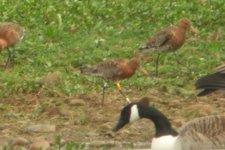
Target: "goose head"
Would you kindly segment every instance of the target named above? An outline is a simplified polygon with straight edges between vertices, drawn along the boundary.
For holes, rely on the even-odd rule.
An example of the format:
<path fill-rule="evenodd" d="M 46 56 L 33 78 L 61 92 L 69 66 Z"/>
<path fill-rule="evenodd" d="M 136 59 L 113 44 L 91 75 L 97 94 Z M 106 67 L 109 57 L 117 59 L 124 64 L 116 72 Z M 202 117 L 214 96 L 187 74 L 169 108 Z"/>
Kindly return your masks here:
<path fill-rule="evenodd" d="M 132 104 L 129 104 L 125 107 L 124 108 L 121 112 L 120 118 L 117 124 L 113 129 L 114 133 L 115 132 L 122 128 L 127 124 L 136 120 L 140 119 L 139 113 L 138 110 L 138 105 L 134 103 L 130 103 Z"/>
<path fill-rule="evenodd" d="M 141 110 L 140 106 L 138 105 L 148 105 L 149 101 L 149 98 L 147 97 L 142 98 L 138 103 L 131 103 L 124 107 L 121 112 L 120 117 L 120 118 L 117 124 L 113 129 L 114 133 L 115 132 L 119 130 L 125 126 L 127 124 L 137 120 L 141 118 L 143 116 L 141 116 L 139 111 Z"/>
<path fill-rule="evenodd" d="M 169 121 L 168 120 L 164 115 L 154 108 L 149 106 L 148 104 L 149 100 L 149 98 L 145 97 L 138 102 L 129 104 L 122 109 L 119 120 L 113 131 L 117 131 L 124 127 L 127 124 L 135 121 L 142 118 L 146 118 L 152 120 L 155 125 L 156 131 L 155 136 L 153 139 L 151 148 L 154 150 L 156 149 L 159 150 L 165 150 L 165 149 L 169 150 L 173 150 L 175 144 L 174 144 L 177 138 L 178 133 L 174 130 L 172 128 Z"/>
<path fill-rule="evenodd" d="M 172 127 L 169 121 L 166 116 L 159 111 L 153 107 L 150 107 L 148 104 L 149 100 L 151 100 L 147 97 L 143 97 L 139 102 L 129 104 L 122 109 L 119 120 L 117 124 L 114 128 L 113 131 L 117 131 L 122 128 L 127 124 L 133 122 L 142 118 L 146 118 L 151 120 L 154 124 L 156 129 L 155 137 L 159 137 L 165 135 L 171 135 L 176 136 L 177 134 L 177 133 Z"/>
<path fill-rule="evenodd" d="M 200 118 L 197 118 L 185 124 L 181 129 L 179 133 L 174 130 L 166 116 L 158 110 L 153 107 L 147 105 L 145 101 L 141 100 L 140 102 L 134 103 L 129 104 L 122 109 L 119 120 L 113 131 L 117 131 L 122 128 L 127 124 L 142 118 L 146 118 L 151 120 L 154 123 L 156 132 L 152 140 L 151 147 L 152 150 L 178 150 L 205 149 L 225 149 L 225 115 L 217 116 L 208 116 Z"/>

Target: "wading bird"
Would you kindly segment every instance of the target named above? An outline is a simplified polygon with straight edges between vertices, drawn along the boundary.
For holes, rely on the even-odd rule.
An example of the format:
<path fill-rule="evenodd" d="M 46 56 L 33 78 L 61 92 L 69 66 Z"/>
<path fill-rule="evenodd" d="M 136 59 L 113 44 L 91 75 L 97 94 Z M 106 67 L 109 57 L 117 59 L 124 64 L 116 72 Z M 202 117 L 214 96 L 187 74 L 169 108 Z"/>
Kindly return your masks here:
<path fill-rule="evenodd" d="M 191 22 L 189 19 L 185 18 L 182 18 L 180 22 L 178 27 L 169 27 L 161 30 L 157 32 L 154 36 L 150 38 L 148 43 L 142 47 L 138 49 L 141 50 L 139 51 L 145 53 L 150 52 L 154 52 L 158 54 L 156 61 L 155 72 L 156 70 L 156 76 L 158 76 L 158 66 L 159 62 L 160 54 L 166 52 L 174 52 L 178 49 L 184 44 L 186 37 L 185 35 L 187 30 L 190 30 L 191 32 L 198 33 L 198 31 L 192 27 Z M 181 64 L 180 62 L 177 63 Z"/>
<path fill-rule="evenodd" d="M 112 60 L 101 62 L 91 67 L 85 68 L 84 67 L 80 68 L 80 72 L 84 74 L 94 76 L 99 77 L 105 80 L 111 80 L 116 82 L 117 87 L 119 91 L 126 99 L 130 104 L 130 99 L 123 93 L 122 88 L 119 81 L 125 79 L 132 77 L 135 73 L 138 68 L 139 68 L 140 64 L 141 55 L 137 55 L 130 59 L 126 59 Z M 104 104 L 105 90 L 105 83 L 103 86 L 103 92 L 102 105 Z"/>
<path fill-rule="evenodd" d="M 9 62 L 13 62 L 14 60 L 14 51 L 11 52 L 10 49 L 10 47 L 15 45 L 17 43 L 22 40 L 24 35 L 25 29 L 17 24 L 15 23 L 1 23 L 0 26 L 0 53 L 3 49 L 7 49 L 8 51 L 8 58 L 6 63 L 5 66 L 6 67 L 8 66 Z"/>
<path fill-rule="evenodd" d="M 221 115 L 222 116 L 208 116 L 194 119 L 183 126 L 179 132 L 172 128 L 171 124 L 166 116 L 158 110 L 148 105 L 146 102 L 140 101 L 141 102 L 133 103 L 129 104 L 122 109 L 119 120 L 113 131 L 117 131 L 122 128 L 127 124 L 134 121 L 142 118 L 146 118 L 151 120 L 154 124 L 156 132 L 151 144 L 151 150 L 206 150 L 225 149 L 225 116 Z"/>
<path fill-rule="evenodd" d="M 209 94 L 215 91 L 220 90 L 225 90 L 225 65 L 222 65 L 217 68 L 215 73 L 207 75 L 197 80 L 196 85 L 195 83 L 196 88 L 198 91 L 197 97 L 198 96 L 204 96 Z"/>

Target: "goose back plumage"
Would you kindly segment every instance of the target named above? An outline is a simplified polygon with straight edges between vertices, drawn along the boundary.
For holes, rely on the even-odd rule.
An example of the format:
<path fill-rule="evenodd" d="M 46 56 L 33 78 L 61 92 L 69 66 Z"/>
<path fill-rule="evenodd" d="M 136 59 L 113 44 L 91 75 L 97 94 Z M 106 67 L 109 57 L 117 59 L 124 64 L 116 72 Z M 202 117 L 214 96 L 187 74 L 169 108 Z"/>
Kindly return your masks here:
<path fill-rule="evenodd" d="M 195 149 L 202 150 L 206 150 L 225 149 L 225 116 L 222 116 L 218 115 L 216 116 L 209 116 L 198 118 L 195 119 L 189 122 L 183 127 L 180 129 L 179 134 L 178 143 L 180 144 L 180 148 L 183 150 L 197 150 Z"/>

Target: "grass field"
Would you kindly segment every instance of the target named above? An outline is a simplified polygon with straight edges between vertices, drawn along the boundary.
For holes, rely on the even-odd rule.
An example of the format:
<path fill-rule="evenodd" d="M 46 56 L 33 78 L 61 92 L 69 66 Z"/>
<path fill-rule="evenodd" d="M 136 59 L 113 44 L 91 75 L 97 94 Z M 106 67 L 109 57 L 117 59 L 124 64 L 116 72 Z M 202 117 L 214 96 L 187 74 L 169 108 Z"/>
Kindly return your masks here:
<path fill-rule="evenodd" d="M 75 0 L 56 1 L 50 0 L 26 0 L 22 1 L 14 0 L 2 0 L 0 3 L 1 22 L 15 22 L 26 28 L 26 34 L 24 40 L 13 48 L 16 54 L 14 67 L 6 69 L 0 67 L 0 98 L 5 101 L 16 97 L 33 94 L 42 90 L 42 94 L 46 97 L 75 97 L 78 95 L 90 95 L 101 92 L 102 81 L 92 77 L 84 76 L 79 73 L 79 67 L 84 66 L 89 66 L 104 60 L 122 58 L 130 58 L 137 52 L 139 47 L 145 43 L 151 35 L 161 28 L 177 24 L 182 17 L 188 17 L 192 22 L 193 26 L 200 31 L 199 35 L 188 33 L 188 38 L 186 43 L 177 53 L 178 57 L 173 56 L 175 54 L 164 54 L 161 59 L 159 68 L 160 78 L 152 76 L 146 77 L 139 72 L 134 76 L 128 80 L 121 81 L 125 90 L 139 92 L 144 95 L 151 89 L 180 96 L 182 98 L 187 99 L 195 95 L 194 86 L 194 82 L 201 76 L 213 71 L 215 67 L 223 63 L 225 59 L 225 20 L 225 2 L 222 0 L 198 0 L 192 1 L 146 0 L 142 1 L 132 0 L 114 0 L 110 1 L 106 0 L 89 0 L 85 1 Z M 39 79 L 54 72 L 59 72 L 60 76 L 60 82 L 51 85 L 40 83 Z M 148 62 L 142 62 L 142 66 L 154 75 L 154 61 L 157 56 L 153 54 L 150 58 Z M 0 63 L 4 64 L 7 58 L 7 51 L 2 51 L 0 58 Z M 114 83 L 110 83 L 111 87 L 107 93 L 117 93 Z M 4 112 L 8 111 L 10 107 L 2 104 L 0 108 Z M 185 65 L 183 66 L 177 65 L 176 60 L 178 58 Z M 188 66 L 191 70 L 187 69 Z"/>

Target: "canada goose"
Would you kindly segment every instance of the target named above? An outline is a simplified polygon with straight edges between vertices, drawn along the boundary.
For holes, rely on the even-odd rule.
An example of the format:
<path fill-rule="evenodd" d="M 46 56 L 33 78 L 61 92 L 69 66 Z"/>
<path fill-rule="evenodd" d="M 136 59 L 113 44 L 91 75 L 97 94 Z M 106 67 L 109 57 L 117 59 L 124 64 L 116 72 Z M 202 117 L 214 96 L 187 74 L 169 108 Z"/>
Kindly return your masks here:
<path fill-rule="evenodd" d="M 152 120 L 155 126 L 155 130 L 156 130 L 154 138 L 152 140 L 151 149 L 154 150 L 200 150 L 225 149 L 225 116 L 209 116 L 195 119 L 189 122 L 181 128 L 180 132 L 178 132 L 172 128 L 171 124 L 165 115 L 155 108 L 152 107 L 142 101 L 142 102 L 133 103 L 129 104 L 122 109 L 119 120 L 113 131 L 117 131 L 122 128 L 127 124 L 134 121 L 142 118 L 146 118 Z M 143 99 L 148 99 L 147 97 Z"/>
<path fill-rule="evenodd" d="M 88 75 L 99 77 L 105 80 L 109 80 L 116 81 L 116 84 L 119 91 L 126 99 L 130 104 L 130 99 L 123 93 L 119 80 L 121 80 L 129 78 L 133 76 L 138 68 L 139 68 L 140 64 L 139 65 L 141 55 L 139 55 L 130 59 L 126 59 L 110 60 L 102 62 L 99 63 L 91 67 L 87 68 L 81 67 L 80 69 L 81 73 Z M 103 93 L 102 106 L 104 102 L 105 86 L 105 84 L 103 87 Z"/>
<path fill-rule="evenodd" d="M 1 23 L 0 26 L 0 51 L 6 48 L 8 51 L 8 58 L 5 67 L 7 67 L 9 62 L 14 60 L 14 50 L 11 54 L 11 50 L 10 52 L 9 48 L 17 43 L 22 40 L 24 35 L 25 29 L 17 24 L 15 23 Z"/>
<path fill-rule="evenodd" d="M 198 96 L 204 96 L 209 94 L 215 91 L 220 90 L 225 90 L 225 65 L 222 65 L 217 68 L 215 73 L 207 75 L 197 80 L 196 85 L 195 83 L 196 88 L 198 91 L 197 97 Z"/>
<path fill-rule="evenodd" d="M 138 49 L 141 51 L 139 52 L 154 52 L 158 53 L 158 55 L 156 61 L 156 77 L 158 74 L 158 68 L 160 53 L 165 52 L 173 52 L 177 50 L 184 44 L 185 40 L 186 39 L 185 34 L 187 30 L 190 30 L 191 32 L 198 33 L 198 31 L 192 27 L 190 19 L 184 18 L 183 19 L 182 18 L 178 27 L 169 27 L 161 30 L 157 32 L 154 36 L 150 38 L 148 43 L 142 47 Z"/>

